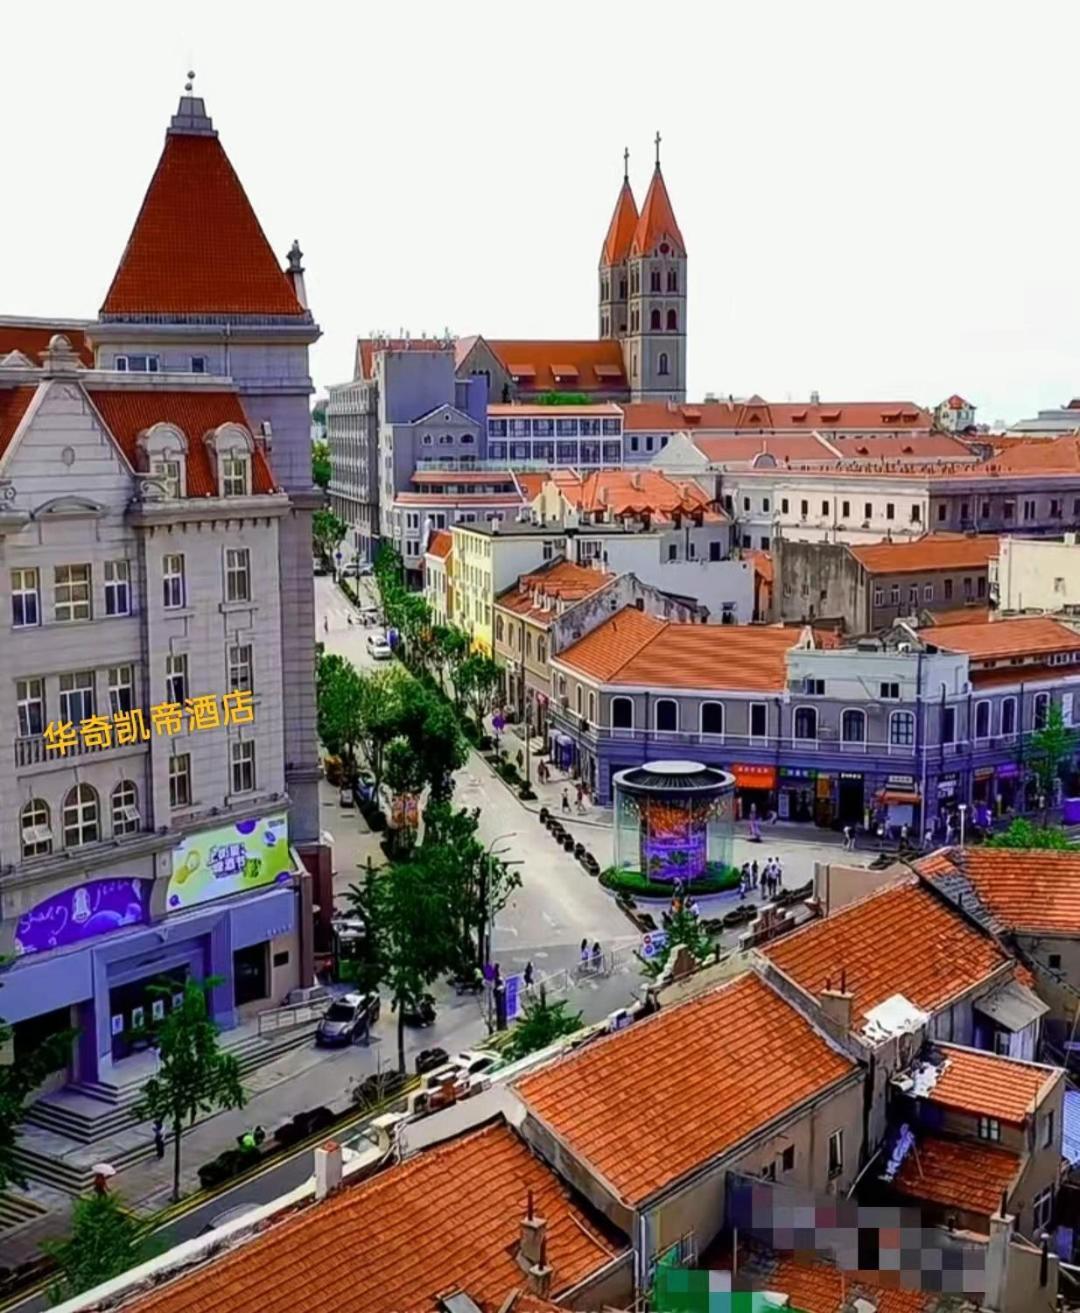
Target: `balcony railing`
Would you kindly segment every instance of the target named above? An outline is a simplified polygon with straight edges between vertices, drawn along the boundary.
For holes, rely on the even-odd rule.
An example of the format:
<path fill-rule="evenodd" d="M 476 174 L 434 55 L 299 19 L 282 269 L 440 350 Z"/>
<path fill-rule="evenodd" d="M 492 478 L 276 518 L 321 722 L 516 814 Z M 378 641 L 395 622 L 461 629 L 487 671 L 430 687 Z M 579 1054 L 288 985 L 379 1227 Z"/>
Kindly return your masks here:
<path fill-rule="evenodd" d="M 50 749 L 44 736 L 18 737 L 14 742 L 14 755 L 16 768 L 27 768 L 41 764 L 60 765 L 73 759 L 97 755 L 114 750 L 118 745 L 114 743 L 109 747 L 93 747 L 85 745 L 80 738 L 63 753 Z"/>

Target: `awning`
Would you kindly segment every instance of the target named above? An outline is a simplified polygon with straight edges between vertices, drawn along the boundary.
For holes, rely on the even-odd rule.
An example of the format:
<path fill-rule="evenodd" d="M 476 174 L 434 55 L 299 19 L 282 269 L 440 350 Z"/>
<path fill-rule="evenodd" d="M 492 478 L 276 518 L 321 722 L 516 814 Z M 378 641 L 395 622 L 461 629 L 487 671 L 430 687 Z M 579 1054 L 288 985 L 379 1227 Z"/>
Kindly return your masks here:
<path fill-rule="evenodd" d="M 507 369 L 513 378 L 534 378 L 536 373 L 535 367 L 531 364 L 508 364 Z"/>
<path fill-rule="evenodd" d="M 565 378 L 571 378 L 576 379 L 579 375 L 579 371 L 577 367 L 572 364 L 552 364 L 551 370 L 554 377 L 558 379 Z"/>
<path fill-rule="evenodd" d="M 762 790 L 775 788 L 776 783 L 776 771 L 774 767 L 759 765 L 734 765 L 731 769 L 737 787 Z"/>
<path fill-rule="evenodd" d="M 916 792 L 892 790 L 882 790 L 878 795 L 879 801 L 887 805 L 918 805 L 921 801 L 920 795 Z"/>
<path fill-rule="evenodd" d="M 973 1002 L 974 1009 L 1011 1033 L 1021 1031 L 1047 1013 L 1050 1009 L 1031 990 L 1016 980 L 1007 983 L 989 995 Z"/>
<path fill-rule="evenodd" d="M 623 369 L 617 365 L 598 364 L 594 366 L 594 372 L 598 378 L 610 378 L 619 379 L 623 377 Z"/>

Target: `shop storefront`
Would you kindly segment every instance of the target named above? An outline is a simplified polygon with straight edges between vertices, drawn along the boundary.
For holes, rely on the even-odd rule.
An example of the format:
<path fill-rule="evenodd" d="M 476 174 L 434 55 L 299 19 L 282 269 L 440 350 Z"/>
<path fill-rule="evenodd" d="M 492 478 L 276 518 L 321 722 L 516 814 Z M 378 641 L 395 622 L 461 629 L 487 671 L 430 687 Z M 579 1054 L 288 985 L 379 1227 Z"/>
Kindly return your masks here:
<path fill-rule="evenodd" d="M 1021 766 L 1014 761 L 997 766 L 995 773 L 996 809 L 998 816 L 1021 810 L 1024 804 L 1023 773 Z"/>
<path fill-rule="evenodd" d="M 890 836 L 898 837 L 906 831 L 910 838 L 917 839 L 920 835 L 921 797 L 915 776 L 895 774 L 887 777 L 885 786 L 877 795 L 877 824 L 882 825 Z"/>
<path fill-rule="evenodd" d="M 735 764 L 730 769 L 735 781 L 736 790 L 735 805 L 737 819 L 748 819 L 753 816 L 764 820 L 777 809 L 777 772 L 774 766 L 751 764 Z"/>
<path fill-rule="evenodd" d="M 817 802 L 817 769 L 794 767 L 782 767 L 779 772 L 780 778 L 778 805 L 779 820 L 788 820 L 800 823 L 810 823 L 814 821 Z"/>
<path fill-rule="evenodd" d="M 863 773 L 850 771 L 841 771 L 837 779 L 836 802 L 836 820 L 841 825 L 861 825 L 864 820 L 866 801 L 865 783 Z"/>

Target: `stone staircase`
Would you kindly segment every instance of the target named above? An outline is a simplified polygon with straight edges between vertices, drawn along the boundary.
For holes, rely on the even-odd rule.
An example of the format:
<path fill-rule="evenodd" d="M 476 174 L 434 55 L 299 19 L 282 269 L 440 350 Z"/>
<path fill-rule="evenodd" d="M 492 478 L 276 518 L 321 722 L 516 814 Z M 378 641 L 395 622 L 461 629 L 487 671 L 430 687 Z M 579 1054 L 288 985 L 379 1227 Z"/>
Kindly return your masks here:
<path fill-rule="evenodd" d="M 107 1161 L 119 1172 L 155 1154 L 150 1126 L 137 1119 L 134 1110 L 147 1077 L 153 1073 L 153 1058 L 120 1066 L 115 1074 L 125 1080 L 75 1083 L 42 1098 L 27 1108 L 14 1156 L 28 1178 L 73 1194 L 81 1194 L 93 1184 L 92 1166 L 99 1161 Z M 287 1052 L 309 1042 L 317 1025 L 317 1020 L 261 1036 L 255 1027 L 222 1034 L 221 1046 L 237 1059 L 242 1076 L 250 1074 Z"/>
<path fill-rule="evenodd" d="M 0 1234 L 17 1229 L 25 1224 L 36 1220 L 46 1215 L 47 1209 L 35 1200 L 25 1195 L 3 1192 L 0 1196 Z"/>

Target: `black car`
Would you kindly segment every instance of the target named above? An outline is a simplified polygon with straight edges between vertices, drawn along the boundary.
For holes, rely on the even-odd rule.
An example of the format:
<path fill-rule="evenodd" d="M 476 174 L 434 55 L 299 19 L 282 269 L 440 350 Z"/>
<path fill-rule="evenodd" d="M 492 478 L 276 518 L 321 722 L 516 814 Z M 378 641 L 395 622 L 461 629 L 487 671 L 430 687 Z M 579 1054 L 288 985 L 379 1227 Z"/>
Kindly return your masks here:
<path fill-rule="evenodd" d="M 378 993 L 370 992 L 365 994 L 355 993 L 346 994 L 334 1001 L 320 1022 L 316 1032 L 316 1043 L 328 1046 L 351 1044 L 366 1037 L 372 1025 L 378 1020 L 380 1009 L 380 999 Z"/>

